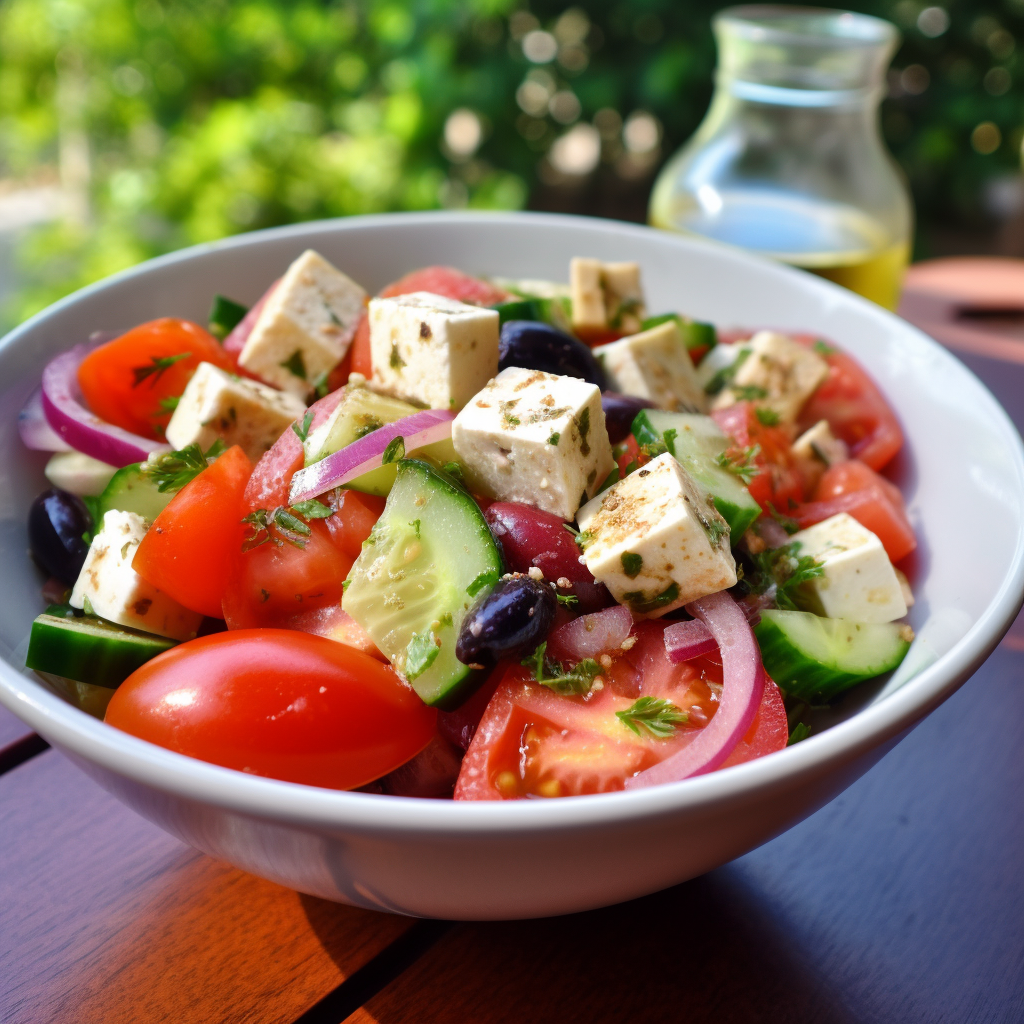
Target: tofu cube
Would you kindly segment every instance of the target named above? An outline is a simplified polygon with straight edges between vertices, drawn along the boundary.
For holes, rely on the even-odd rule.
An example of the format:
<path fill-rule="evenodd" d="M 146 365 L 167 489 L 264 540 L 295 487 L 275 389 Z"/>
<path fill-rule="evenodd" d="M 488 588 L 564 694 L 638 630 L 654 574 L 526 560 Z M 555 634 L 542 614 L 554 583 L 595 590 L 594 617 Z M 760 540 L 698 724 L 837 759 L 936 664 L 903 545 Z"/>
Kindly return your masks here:
<path fill-rule="evenodd" d="M 647 399 L 659 408 L 671 411 L 705 412 L 707 407 L 706 397 L 697 380 L 694 368 L 675 321 L 668 321 L 648 330 L 593 349 L 594 355 L 601 361 L 609 380 L 609 387 L 624 394 Z"/>
<path fill-rule="evenodd" d="M 701 488 L 671 454 L 665 453 L 631 474 L 585 505 L 578 514 L 586 564 L 595 577 L 606 585 L 614 597 L 640 617 L 658 617 L 693 600 L 734 586 L 737 580 L 735 563 L 731 551 L 728 525 L 715 508 L 712 498 Z"/>
<path fill-rule="evenodd" d="M 416 292 L 391 298 L 375 298 L 370 301 L 369 312 L 373 381 L 381 390 L 398 398 L 441 409 L 461 409 L 498 371 L 499 315 L 497 311 L 467 304 L 427 292 Z"/>
<path fill-rule="evenodd" d="M 845 512 L 792 535 L 791 541 L 800 544 L 797 555 L 814 557 L 823 565 L 823 574 L 804 585 L 816 611 L 828 617 L 843 618 L 866 623 L 884 623 L 903 617 L 908 611 L 898 577 L 878 537 Z"/>
<path fill-rule="evenodd" d="M 740 362 L 734 363 L 735 371 L 731 381 L 714 402 L 714 408 L 723 408 L 745 399 L 752 401 L 756 406 L 769 409 L 777 414 L 782 423 L 795 423 L 805 402 L 824 380 L 828 373 L 828 365 L 819 355 L 780 333 L 769 331 L 760 331 L 749 342 L 750 354 Z"/>
<path fill-rule="evenodd" d="M 267 300 L 239 356 L 239 365 L 269 384 L 302 398 L 308 394 L 319 376 L 332 370 L 345 356 L 365 307 L 367 295 L 362 288 L 313 250 L 308 250 L 292 263 Z"/>
<path fill-rule="evenodd" d="M 101 528 L 94 537 L 82 569 L 73 589 L 70 604 L 75 608 L 92 610 L 96 615 L 121 625 L 182 641 L 195 637 L 203 616 L 185 608 L 144 580 L 132 569 L 132 560 L 147 530 L 146 520 L 134 513 L 112 510 L 105 514 Z"/>
<path fill-rule="evenodd" d="M 629 335 L 638 332 L 646 313 L 638 263 L 633 262 L 605 263 L 591 258 L 573 258 L 570 263 L 570 287 L 572 302 L 572 329 L 581 336 L 600 334 L 613 329 Z"/>
<path fill-rule="evenodd" d="M 838 462 L 846 461 L 849 457 L 849 451 L 845 442 L 834 436 L 827 420 L 819 421 L 801 435 L 792 446 L 793 453 L 802 459 L 813 460 L 828 466 Z"/>
<path fill-rule="evenodd" d="M 599 388 L 580 379 L 510 366 L 486 385 L 459 414 L 453 423 L 452 440 L 471 490 L 501 500 L 527 503 L 572 521 L 579 506 L 597 491 L 615 466 L 606 427 Z"/>
<path fill-rule="evenodd" d="M 256 381 L 235 376 L 209 363 L 204 362 L 199 365 L 180 398 L 166 430 L 167 441 L 177 450 L 196 442 L 204 452 L 219 438 L 229 447 L 238 444 L 254 464 L 295 420 L 301 420 L 305 412 L 305 403 L 295 395 L 274 389 Z"/>

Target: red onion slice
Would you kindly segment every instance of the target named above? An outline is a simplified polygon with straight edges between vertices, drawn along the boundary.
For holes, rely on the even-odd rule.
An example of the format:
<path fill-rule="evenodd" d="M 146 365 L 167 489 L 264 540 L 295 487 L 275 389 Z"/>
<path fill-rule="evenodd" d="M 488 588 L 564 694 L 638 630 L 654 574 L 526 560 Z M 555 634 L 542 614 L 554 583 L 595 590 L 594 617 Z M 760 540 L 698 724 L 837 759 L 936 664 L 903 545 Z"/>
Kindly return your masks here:
<path fill-rule="evenodd" d="M 674 663 L 684 662 L 718 650 L 718 644 L 708 627 L 699 619 L 675 622 L 665 629 L 664 640 L 669 659 Z"/>
<path fill-rule="evenodd" d="M 554 630 L 548 638 L 546 654 L 554 660 L 564 663 L 576 663 L 586 658 L 593 658 L 602 653 L 612 651 L 620 647 L 629 635 L 633 625 L 633 616 L 627 607 L 616 605 L 595 613 L 581 616 Z"/>
<path fill-rule="evenodd" d="M 167 446 L 124 430 L 97 417 L 84 406 L 77 380 L 78 367 L 89 350 L 88 346 L 82 344 L 54 358 L 44 369 L 42 377 L 41 402 L 46 420 L 60 438 L 73 449 L 114 466 L 121 467 L 146 460 L 151 452 L 170 450 Z"/>
<path fill-rule="evenodd" d="M 681 780 L 712 771 L 723 763 L 749 728 L 761 702 L 764 686 L 764 672 L 758 646 L 744 614 L 729 594 L 723 591 L 697 600 L 686 606 L 686 610 L 704 623 L 718 644 L 723 662 L 723 688 L 718 708 L 711 720 L 684 749 L 626 781 L 626 789 L 633 789 Z"/>
<path fill-rule="evenodd" d="M 276 288 L 280 279 L 273 282 L 260 298 L 250 309 L 239 323 L 228 333 L 223 342 L 223 348 L 237 360 L 264 307 Z"/>
<path fill-rule="evenodd" d="M 63 452 L 72 451 L 71 446 L 54 431 L 45 417 L 42 404 L 41 389 L 37 389 L 30 397 L 18 416 L 18 430 L 22 441 L 27 448 L 38 451 Z"/>
<path fill-rule="evenodd" d="M 312 498 L 381 466 L 384 451 L 395 438 L 402 437 L 407 452 L 450 437 L 455 414 L 447 410 L 423 410 L 377 429 L 318 462 L 295 473 L 291 483 L 290 502 L 294 503 Z"/>

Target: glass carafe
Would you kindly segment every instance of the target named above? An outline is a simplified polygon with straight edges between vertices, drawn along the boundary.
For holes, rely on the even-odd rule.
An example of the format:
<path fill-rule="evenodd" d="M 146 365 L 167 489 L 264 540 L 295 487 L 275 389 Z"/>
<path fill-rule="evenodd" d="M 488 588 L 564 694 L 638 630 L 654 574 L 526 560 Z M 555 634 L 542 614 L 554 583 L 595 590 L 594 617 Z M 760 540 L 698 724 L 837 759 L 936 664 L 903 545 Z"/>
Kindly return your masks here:
<path fill-rule="evenodd" d="M 654 226 L 705 236 L 753 250 L 825 276 L 889 308 L 895 308 L 909 252 L 912 214 L 908 193 L 879 135 L 878 109 L 885 92 L 885 73 L 898 41 L 897 30 L 886 21 L 855 13 L 813 8 L 756 5 L 728 8 L 713 19 L 719 54 L 715 92 L 706 117 L 690 141 L 666 165 L 655 184 L 649 215 Z"/>

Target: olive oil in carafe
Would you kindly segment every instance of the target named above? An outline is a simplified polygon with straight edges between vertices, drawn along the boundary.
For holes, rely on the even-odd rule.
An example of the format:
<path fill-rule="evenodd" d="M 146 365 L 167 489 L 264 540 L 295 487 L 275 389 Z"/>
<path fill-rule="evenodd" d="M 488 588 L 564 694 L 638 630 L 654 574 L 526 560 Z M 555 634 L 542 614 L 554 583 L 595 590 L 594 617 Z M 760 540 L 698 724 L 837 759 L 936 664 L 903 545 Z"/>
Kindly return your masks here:
<path fill-rule="evenodd" d="M 657 227 L 708 237 L 754 251 L 827 278 L 887 308 L 896 309 L 909 253 L 909 241 L 893 237 L 885 227 L 856 208 L 767 190 L 723 191 L 697 188 L 695 197 L 672 196 L 673 207 L 666 208 L 669 193 L 655 194 L 650 219 Z"/>

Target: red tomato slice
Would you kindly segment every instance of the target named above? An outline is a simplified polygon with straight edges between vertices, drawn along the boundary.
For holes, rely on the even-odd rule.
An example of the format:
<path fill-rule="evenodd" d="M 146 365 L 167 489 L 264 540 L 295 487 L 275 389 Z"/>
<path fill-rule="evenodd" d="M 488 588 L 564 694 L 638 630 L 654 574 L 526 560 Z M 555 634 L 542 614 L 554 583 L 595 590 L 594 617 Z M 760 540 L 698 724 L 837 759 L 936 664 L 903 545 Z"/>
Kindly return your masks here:
<path fill-rule="evenodd" d="M 514 665 L 506 671 L 470 743 L 455 791 L 455 799 L 513 799 L 534 796 L 550 797 L 622 790 L 626 779 L 680 750 L 714 716 L 721 685 L 721 667 L 709 658 L 676 665 L 669 661 L 664 644 L 665 623 L 641 622 L 635 627 L 636 644 L 627 652 L 616 652 L 611 666 L 602 673 L 603 686 L 585 697 L 560 695 L 535 682 L 527 669 Z M 668 699 L 690 717 L 669 739 L 633 733 L 615 714 L 630 707 L 640 695 Z M 780 728 L 781 697 L 774 686 L 767 688 L 754 727 L 746 734 L 730 765 L 783 747 L 789 732 Z"/>
<path fill-rule="evenodd" d="M 286 630 L 250 630 L 209 635 L 177 646 L 142 666 L 117 689 L 104 717 L 107 724 L 174 751 L 229 768 L 271 778 L 334 789 L 353 789 L 380 777 L 414 757 L 435 736 L 436 710 L 427 707 L 390 667 L 354 649 L 317 636 Z"/>
<path fill-rule="evenodd" d="M 786 747 L 789 737 L 789 727 L 785 706 L 781 692 L 772 679 L 765 674 L 765 684 L 761 704 L 747 732 L 727 759 L 722 764 L 721 769 L 749 761 Z"/>
<path fill-rule="evenodd" d="M 136 551 L 132 565 L 139 575 L 185 607 L 216 619 L 222 616 L 221 604 L 226 590 L 233 552 L 240 546 L 243 530 L 239 512 L 242 494 L 253 467 L 241 447 L 233 446 L 179 491 L 155 520 Z"/>
<path fill-rule="evenodd" d="M 857 459 L 830 466 L 818 483 L 811 502 L 801 505 L 787 513 L 803 528 L 815 524 L 842 512 L 846 512 L 879 537 L 891 561 L 898 561 L 916 548 L 916 537 L 906 514 L 903 498 L 898 488 Z"/>
<path fill-rule="evenodd" d="M 89 353 L 79 366 L 78 381 L 87 405 L 93 413 L 110 423 L 147 438 L 161 439 L 174 409 L 171 400 L 181 395 L 200 362 L 209 362 L 232 373 L 236 367 L 214 337 L 196 323 L 175 318 L 161 318 L 138 326 Z"/>
<path fill-rule="evenodd" d="M 805 498 L 804 477 L 791 449 L 791 436 L 783 426 L 766 426 L 758 420 L 754 406 L 748 402 L 739 402 L 731 406 L 713 412 L 712 416 L 724 432 L 734 440 L 736 446 L 728 451 L 742 459 L 744 451 L 756 445 L 760 449 L 753 461 L 761 468 L 748 485 L 749 492 L 765 511 L 770 511 L 770 506 L 783 513 Z"/>
<path fill-rule="evenodd" d="M 802 432 L 822 419 L 827 420 L 834 434 L 848 444 L 851 455 L 876 470 L 881 470 L 897 453 L 903 445 L 903 435 L 898 419 L 875 382 L 852 356 L 815 339 L 804 336 L 795 339 L 809 347 L 814 346 L 829 365 L 829 375 L 805 405 L 798 424 Z"/>
<path fill-rule="evenodd" d="M 451 267 L 439 266 L 429 266 L 411 272 L 380 290 L 379 297 L 391 297 L 421 291 L 428 292 L 466 303 L 481 306 L 491 306 L 507 300 L 512 296 L 503 289 Z"/>
<path fill-rule="evenodd" d="M 351 372 L 359 373 L 369 380 L 372 376 L 372 364 L 370 342 L 370 334 L 368 314 L 364 313 L 360 320 L 356 330 L 350 350 L 351 356 Z"/>

